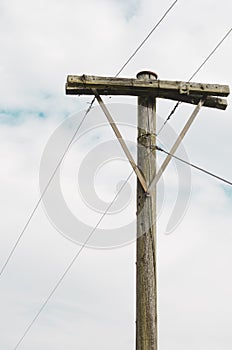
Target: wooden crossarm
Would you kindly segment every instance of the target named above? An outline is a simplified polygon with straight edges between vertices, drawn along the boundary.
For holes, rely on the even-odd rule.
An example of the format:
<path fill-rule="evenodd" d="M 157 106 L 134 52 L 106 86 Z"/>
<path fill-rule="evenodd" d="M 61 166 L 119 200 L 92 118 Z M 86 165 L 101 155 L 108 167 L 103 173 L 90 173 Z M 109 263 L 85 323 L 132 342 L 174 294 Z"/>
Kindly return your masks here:
<path fill-rule="evenodd" d="M 217 96 L 225 97 L 229 95 L 229 85 L 209 84 L 175 81 L 149 80 L 123 78 L 103 77 L 83 75 L 82 76 L 70 75 L 67 77 L 66 90 L 66 94 L 79 94 L 77 95 L 85 94 L 87 95 L 92 94 L 92 88 L 97 89 L 98 93 L 102 95 L 128 95 L 137 96 L 146 95 L 158 97 L 163 97 L 163 94 L 173 94 L 188 96 L 192 95 Z"/>

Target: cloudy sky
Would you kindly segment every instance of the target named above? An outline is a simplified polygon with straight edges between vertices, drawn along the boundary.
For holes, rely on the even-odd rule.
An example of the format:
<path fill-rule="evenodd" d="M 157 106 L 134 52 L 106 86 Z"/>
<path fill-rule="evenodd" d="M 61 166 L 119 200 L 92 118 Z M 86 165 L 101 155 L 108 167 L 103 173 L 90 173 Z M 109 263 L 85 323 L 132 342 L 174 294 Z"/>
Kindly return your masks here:
<path fill-rule="evenodd" d="M 168 0 L 159 1 L 145 0 L 48 0 L 20 0 L 0 0 L 0 75 L 0 130 L 1 178 L 0 267 L 2 266 L 26 222 L 40 195 L 39 178 L 41 171 L 40 164 L 56 129 L 63 125 L 70 115 L 75 115 L 63 133 L 67 140 L 74 120 L 78 125 L 92 97 L 65 97 L 64 87 L 67 74 L 114 76 L 172 3 Z M 159 208 L 158 236 L 159 350 L 231 349 L 232 343 L 231 325 L 232 319 L 231 282 L 232 248 L 232 188 L 195 170 L 191 174 L 191 196 L 179 177 L 177 163 L 173 163 L 165 173 L 160 191 L 164 199 Z M 24 350 L 73 349 L 133 349 L 135 342 L 135 243 L 130 243 L 116 249 L 83 249 L 75 263 L 18 348 Z M 80 248 L 53 221 L 44 207 L 40 205 L 0 280 L 0 349 L 13 350 L 60 277 Z M 138 72 L 145 69 L 157 72 L 160 79 L 187 81 L 230 28 L 232 5 L 229 0 L 201 0 L 190 1 L 178 0 L 170 13 L 119 76 L 124 77 L 135 77 Z M 95 159 L 92 153 L 105 142 L 113 142 L 113 136 L 104 124 L 105 120 L 95 105 L 82 127 L 79 140 L 67 155 L 61 173 L 61 188 L 67 206 L 80 223 L 75 230 L 81 234 L 81 223 L 93 227 L 101 215 L 102 208 L 93 208 L 92 203 L 86 203 L 83 193 L 88 190 L 89 180 L 78 182 L 78 170 L 90 152 L 90 159 Z M 227 111 L 203 108 L 182 145 L 190 161 L 232 181 L 231 153 L 232 145 L 232 100 L 229 96 Z M 113 163 L 99 159 L 98 169 L 92 182 L 102 202 L 110 202 L 114 197 L 119 184 L 128 177 L 131 168 L 115 153 Z M 193 79 L 197 82 L 227 84 L 232 86 L 232 33 Z M 136 116 L 134 112 L 137 98 L 105 98 L 106 103 L 117 104 L 112 108 L 116 121 L 127 124 L 122 127 L 126 139 L 135 143 Z M 128 224 L 135 227 L 135 179 L 131 178 L 129 192 L 123 194 L 129 198 L 121 210 L 116 211 L 101 224 L 105 231 L 111 225 L 121 228 Z M 167 235 L 166 229 L 179 192 L 183 201 L 189 199 L 184 217 L 174 231 Z M 193 108 L 182 104 L 170 121 L 167 135 L 178 135 Z M 157 112 L 160 125 L 173 107 L 173 102 L 158 100 Z M 170 139 L 164 133 L 159 139 L 169 147 Z M 123 113 L 128 104 L 132 116 L 131 122 Z M 63 142 L 58 138 L 53 147 L 60 149 Z M 55 211 L 58 204 L 53 200 Z"/>

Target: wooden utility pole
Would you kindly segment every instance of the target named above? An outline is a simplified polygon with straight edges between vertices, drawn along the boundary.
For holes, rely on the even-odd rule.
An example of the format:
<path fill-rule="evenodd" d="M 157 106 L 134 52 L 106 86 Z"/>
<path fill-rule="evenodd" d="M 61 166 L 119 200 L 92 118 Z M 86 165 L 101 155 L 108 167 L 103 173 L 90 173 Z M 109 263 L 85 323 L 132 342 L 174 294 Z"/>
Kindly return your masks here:
<path fill-rule="evenodd" d="M 145 193 L 141 185 L 138 180 L 137 187 L 137 248 L 136 277 L 137 275 L 136 288 L 136 350 L 157 350 L 157 304 L 156 271 L 156 224 L 155 220 L 156 216 L 156 190 L 155 186 L 149 194 Z M 147 95 L 138 97 L 138 147 L 137 151 L 138 165 L 149 185 L 156 174 L 155 148 L 156 144 L 156 97 Z M 148 80 L 157 79 L 155 74 L 147 72 L 142 72 L 137 75 L 138 79 Z"/>
<path fill-rule="evenodd" d="M 136 350 L 157 350 L 157 290 L 156 267 L 156 184 L 172 158 L 169 154 L 161 166 L 158 172 L 156 172 L 156 160 L 155 156 L 156 144 L 156 98 L 165 98 L 197 105 L 173 146 L 170 152 L 174 154 L 202 106 L 225 110 L 228 102 L 221 97 L 229 96 L 229 87 L 225 85 L 172 81 L 157 80 L 156 74 L 146 71 L 138 73 L 137 79 L 88 76 L 68 76 L 66 86 L 66 94 L 70 95 L 93 94 L 98 101 L 123 149 L 126 156 L 137 176 L 137 275 L 136 298 Z M 119 131 L 110 113 L 99 95 L 127 95 L 138 96 L 138 160 L 136 164 Z"/>

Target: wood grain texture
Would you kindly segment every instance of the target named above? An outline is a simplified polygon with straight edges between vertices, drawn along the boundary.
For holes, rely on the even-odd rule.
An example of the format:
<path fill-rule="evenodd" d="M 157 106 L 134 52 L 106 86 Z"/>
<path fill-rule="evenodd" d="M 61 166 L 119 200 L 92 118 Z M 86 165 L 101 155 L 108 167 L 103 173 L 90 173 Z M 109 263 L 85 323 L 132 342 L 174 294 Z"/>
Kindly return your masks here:
<path fill-rule="evenodd" d="M 139 182 L 137 184 L 137 261 L 136 265 L 137 269 L 136 294 L 136 350 L 157 350 L 157 302 L 156 279 L 156 225 L 155 221 L 156 215 L 156 191 L 154 186 L 148 197 L 144 192 Z M 155 157 L 155 153 L 150 151 L 155 145 L 156 140 L 155 136 L 156 126 L 156 112 L 155 97 L 138 97 L 138 166 L 144 175 L 148 184 L 155 175 L 156 168 Z"/>
<path fill-rule="evenodd" d="M 198 104 L 203 95 L 206 99 L 204 106 L 207 107 L 216 108 L 224 110 L 227 106 L 227 101 L 221 98 L 229 95 L 229 85 L 209 84 L 175 81 L 167 81 L 148 79 L 149 80 L 138 79 L 118 78 L 91 76 L 84 75 L 80 76 L 71 75 L 67 77 L 66 90 L 66 95 L 92 95 L 93 93 L 92 89 L 96 89 L 100 95 L 121 95 L 144 96 L 150 96 L 173 100 L 193 104 Z"/>

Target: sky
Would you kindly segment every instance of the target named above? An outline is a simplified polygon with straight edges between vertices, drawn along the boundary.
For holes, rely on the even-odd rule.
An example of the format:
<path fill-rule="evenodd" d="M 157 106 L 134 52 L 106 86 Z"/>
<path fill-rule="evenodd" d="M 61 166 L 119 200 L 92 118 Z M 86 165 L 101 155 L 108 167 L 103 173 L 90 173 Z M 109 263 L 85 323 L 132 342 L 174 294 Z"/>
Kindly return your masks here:
<path fill-rule="evenodd" d="M 115 205 L 102 221 L 99 228 L 89 245 L 80 251 L 85 235 L 93 228 L 130 173 L 130 169 L 107 124 L 104 116 L 95 102 L 94 107 L 86 118 L 55 179 L 60 192 L 58 193 L 54 184 L 33 217 L 0 280 L 0 349 L 13 350 L 59 279 L 76 254 L 81 251 L 72 267 L 19 346 L 19 350 L 78 349 L 135 349 L 135 339 L 135 209 L 136 183 L 133 175 Z M 91 96 L 65 96 L 65 82 L 68 74 L 114 76 L 171 5 L 172 1 L 132 0 L 68 0 L 29 0 L 0 0 L 0 7 L 0 131 L 1 177 L 0 266 L 1 268 L 37 202 L 48 175 L 91 102 Z M 232 295 L 231 269 L 232 223 L 232 187 L 174 161 L 168 168 L 161 180 L 158 189 L 157 251 L 158 277 L 159 350 L 231 349 Z M 162 80 L 187 81 L 231 27 L 232 4 L 227 0 L 179 1 L 121 73 L 120 77 L 135 77 L 138 72 L 144 70 L 155 71 Z M 226 112 L 203 107 L 177 153 L 195 164 L 231 181 L 232 177 L 231 157 L 232 99 L 229 95 Z M 226 84 L 232 87 L 232 33 L 194 77 L 194 82 Z M 130 149 L 135 155 L 136 129 L 136 97 L 104 97 L 105 101 L 123 133 Z M 169 149 L 195 107 L 181 104 L 159 137 L 159 142 Z M 173 101 L 157 99 L 157 121 L 159 128 L 174 105 Z M 63 220 L 66 211 L 73 221 Z M 158 156 L 158 167 L 164 157 Z M 176 220 L 169 225 L 174 212 Z M 61 197 L 65 200 L 59 208 Z"/>

